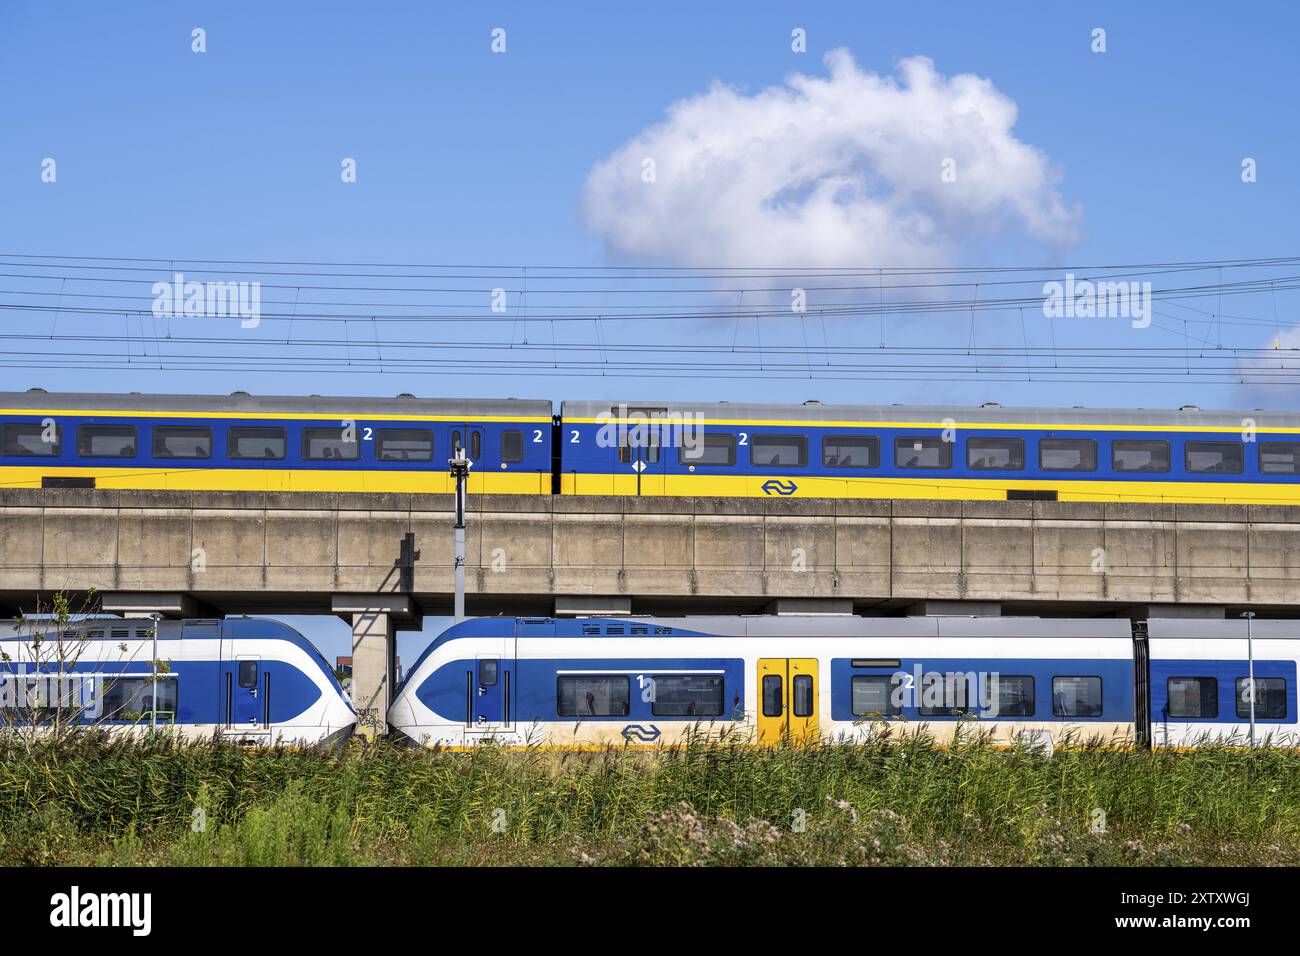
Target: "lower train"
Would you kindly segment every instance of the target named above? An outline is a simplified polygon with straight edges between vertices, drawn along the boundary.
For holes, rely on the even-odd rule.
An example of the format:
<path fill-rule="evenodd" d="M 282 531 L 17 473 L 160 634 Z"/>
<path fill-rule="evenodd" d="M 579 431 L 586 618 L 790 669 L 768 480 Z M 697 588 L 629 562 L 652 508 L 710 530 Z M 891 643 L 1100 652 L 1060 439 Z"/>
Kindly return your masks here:
<path fill-rule="evenodd" d="M 1254 740 L 1261 745 L 1297 748 L 1296 670 L 1300 652 L 1300 621 L 1155 620 L 1134 623 L 1121 619 L 705 617 L 570 619 L 490 618 L 457 623 L 437 638 L 409 671 L 388 712 L 389 725 L 408 740 L 428 747 L 460 749 L 490 740 L 504 745 L 566 748 L 672 745 L 703 736 L 772 745 L 787 740 L 868 741 L 893 724 L 891 732 L 921 727 L 941 745 L 976 728 L 995 745 L 1029 741 L 1048 747 L 1089 739 L 1120 746 L 1191 747 L 1210 741 L 1245 745 L 1251 741 L 1251 700 L 1254 696 Z"/>
<path fill-rule="evenodd" d="M 558 748 L 678 745 L 690 739 L 725 739 L 764 745 L 817 740 L 866 742 L 889 730 L 921 728 L 941 745 L 975 729 L 1000 746 L 1026 741 L 1049 747 L 1092 739 L 1119 746 L 1192 747 L 1207 742 L 1245 745 L 1252 737 L 1259 745 L 1300 748 L 1297 706 L 1300 621 L 1172 620 L 907 617 L 690 616 L 674 618 L 479 618 L 453 625 L 432 641 L 397 688 L 386 719 L 400 739 L 433 748 L 464 749 L 481 743 Z M 48 724 L 56 710 L 75 723 L 127 734 L 161 728 L 191 739 L 221 738 L 248 744 L 340 745 L 353 734 L 359 718 L 331 669 L 307 638 L 277 620 L 234 618 L 158 622 L 117 618 L 94 618 L 66 626 L 61 640 L 73 652 L 61 668 L 54 663 L 48 634 L 42 651 L 32 652 L 32 638 L 48 621 L 0 627 L 0 727 Z"/>
<path fill-rule="evenodd" d="M 357 716 L 335 675 L 313 645 L 293 628 L 275 620 L 233 617 L 222 620 L 161 621 L 157 625 L 141 619 L 95 618 L 59 625 L 40 618 L 0 626 L 0 727 L 48 727 L 57 716 L 71 723 L 119 734 L 136 734 L 158 729 L 190 739 L 217 738 L 253 745 L 340 745 L 355 731 Z"/>

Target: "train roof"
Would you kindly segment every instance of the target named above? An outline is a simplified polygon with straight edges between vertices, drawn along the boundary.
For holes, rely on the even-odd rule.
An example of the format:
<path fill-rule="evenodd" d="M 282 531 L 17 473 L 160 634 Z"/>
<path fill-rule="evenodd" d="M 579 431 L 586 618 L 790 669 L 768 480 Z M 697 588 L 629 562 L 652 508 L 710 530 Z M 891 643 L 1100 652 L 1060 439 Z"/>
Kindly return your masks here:
<path fill-rule="evenodd" d="M 616 617 L 540 618 L 479 618 L 453 625 L 445 634 L 455 632 L 457 636 L 499 636 L 502 621 L 523 625 L 520 635 L 528 634 L 528 625 L 550 625 L 556 637 L 599 636 L 635 636 L 630 628 L 637 626 L 672 629 L 669 635 L 762 636 L 868 637 L 873 636 L 906 637 L 1086 638 L 1131 638 L 1131 623 L 1128 619 L 1110 618 L 1074 619 L 1063 618 L 944 616 L 878 617 L 827 615 L 689 615 L 674 617 L 621 615 Z"/>
<path fill-rule="evenodd" d="M 327 416 L 373 414 L 424 416 L 514 416 L 551 418 L 552 406 L 549 400 L 426 398 L 403 396 L 391 398 L 363 397 L 254 395 L 239 391 L 226 395 L 201 395 L 130 393 L 60 393 L 31 390 L 24 392 L 0 392 L 0 408 L 15 410 L 89 410 L 109 412 L 142 411 L 176 412 L 320 414 Z"/>
<path fill-rule="evenodd" d="M 721 402 L 709 403 L 630 401 L 564 401 L 560 412 L 565 419 L 596 419 L 622 410 L 699 414 L 707 422 L 805 422 L 938 423 L 949 417 L 964 424 L 1120 425 L 1162 427 L 1193 427 L 1242 429 L 1244 420 L 1251 419 L 1261 428 L 1300 428 L 1300 413 L 1283 411 L 1201 410 L 1191 405 L 1178 409 L 1149 409 L 1006 407 L 991 403 L 979 406 L 955 406 L 739 403 Z"/>
<path fill-rule="evenodd" d="M 1148 636 L 1158 639 L 1239 639 L 1244 641 L 1248 635 L 1247 621 L 1243 619 L 1150 619 L 1148 623 Z M 1254 639 L 1300 639 L 1300 619 L 1255 619 L 1250 623 L 1249 634 Z"/>

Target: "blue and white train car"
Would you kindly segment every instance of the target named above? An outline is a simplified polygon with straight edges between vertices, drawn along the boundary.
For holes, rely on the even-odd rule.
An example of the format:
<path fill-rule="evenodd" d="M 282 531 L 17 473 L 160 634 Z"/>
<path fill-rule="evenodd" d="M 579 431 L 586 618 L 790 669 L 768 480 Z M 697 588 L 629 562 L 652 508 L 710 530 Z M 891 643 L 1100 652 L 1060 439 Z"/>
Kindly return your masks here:
<path fill-rule="evenodd" d="M 219 737 L 252 744 L 339 744 L 349 738 L 358 718 L 330 668 L 313 645 L 294 629 L 278 621 L 250 618 L 159 622 L 156 644 L 150 620 L 95 617 L 66 627 L 59 639 L 67 662 L 59 672 L 54 634 L 48 632 L 39 650 L 33 651 L 32 635 L 51 625 L 37 620 L 0 626 L 0 727 L 48 725 L 57 709 L 74 722 L 123 734 L 161 727 L 188 738 Z"/>
<path fill-rule="evenodd" d="M 1255 742 L 1290 748 L 1300 747 L 1297 719 L 1297 661 L 1300 657 L 1300 622 L 1285 620 L 1256 620 L 1250 623 L 1249 642 L 1246 620 L 1154 620 L 1148 621 L 1152 741 L 1157 746 L 1187 747 L 1211 740 L 1241 744 L 1248 742 L 1251 714 L 1250 659 L 1253 655 Z"/>
<path fill-rule="evenodd" d="M 490 738 L 505 744 L 577 748 L 626 743 L 639 746 L 680 743 L 693 732 L 771 745 L 786 739 L 868 739 L 885 719 L 924 725 L 939 742 L 951 741 L 960 722 L 974 720 L 998 742 L 1008 743 L 1027 733 L 1046 745 L 1066 735 L 1131 744 L 1135 728 L 1135 657 L 1131 625 L 1125 620 L 1051 620 L 1024 618 L 846 618 L 764 616 L 600 619 L 478 619 L 455 625 L 438 637 L 413 666 L 389 710 L 389 724 L 418 744 L 460 749 Z"/>

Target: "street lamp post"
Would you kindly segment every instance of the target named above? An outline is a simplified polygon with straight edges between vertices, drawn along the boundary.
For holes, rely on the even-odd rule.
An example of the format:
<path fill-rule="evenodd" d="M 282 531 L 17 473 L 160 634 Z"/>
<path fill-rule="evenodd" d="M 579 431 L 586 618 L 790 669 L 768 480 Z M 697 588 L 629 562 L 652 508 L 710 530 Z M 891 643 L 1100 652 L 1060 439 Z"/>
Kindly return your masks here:
<path fill-rule="evenodd" d="M 156 725 L 158 686 L 158 677 L 157 673 L 158 661 L 158 632 L 161 614 L 154 611 L 151 616 L 153 622 L 152 633 L 152 643 L 151 670 L 152 674 L 150 724 L 151 737 L 156 735 Z"/>
<path fill-rule="evenodd" d="M 1253 667 L 1253 647 L 1252 620 L 1255 615 L 1254 611 L 1247 611 L 1242 615 L 1246 619 L 1247 627 L 1248 667 L 1248 683 L 1247 687 L 1248 695 L 1250 724 L 1249 743 L 1251 749 L 1255 748 L 1256 728 L 1256 688 Z"/>

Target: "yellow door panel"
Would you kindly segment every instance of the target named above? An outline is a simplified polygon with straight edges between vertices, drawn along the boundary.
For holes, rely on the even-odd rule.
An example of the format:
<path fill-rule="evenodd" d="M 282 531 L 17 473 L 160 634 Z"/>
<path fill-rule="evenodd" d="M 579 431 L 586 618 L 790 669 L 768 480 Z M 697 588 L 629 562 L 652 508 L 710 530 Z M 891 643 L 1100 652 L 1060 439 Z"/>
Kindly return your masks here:
<path fill-rule="evenodd" d="M 760 659 L 757 664 L 758 712 L 758 744 L 768 746 L 777 745 L 787 735 L 787 659 Z"/>
<path fill-rule="evenodd" d="M 794 742 L 808 742 L 818 739 L 818 661 L 814 659 L 792 659 L 788 661 L 789 688 L 788 721 L 790 739 Z"/>
<path fill-rule="evenodd" d="M 768 746 L 775 745 L 786 739 L 796 743 L 816 740 L 819 736 L 818 693 L 818 659 L 760 659 L 757 664 L 758 710 L 758 744 Z"/>

